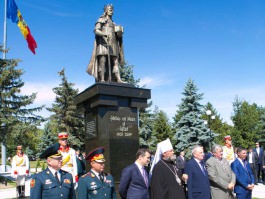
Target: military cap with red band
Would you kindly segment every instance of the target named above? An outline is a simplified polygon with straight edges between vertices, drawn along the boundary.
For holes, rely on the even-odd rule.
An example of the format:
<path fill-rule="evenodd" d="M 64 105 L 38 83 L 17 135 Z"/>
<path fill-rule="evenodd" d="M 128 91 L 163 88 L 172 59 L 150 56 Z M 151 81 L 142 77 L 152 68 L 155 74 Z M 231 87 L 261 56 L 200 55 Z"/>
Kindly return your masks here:
<path fill-rule="evenodd" d="M 98 147 L 100 148 L 97 148 L 93 150 L 90 152 L 89 153 L 86 157 L 85 159 L 90 161 L 91 162 L 95 161 L 98 162 L 105 162 L 104 156 L 103 154 L 105 150 L 103 147 Z"/>
<path fill-rule="evenodd" d="M 66 132 L 62 132 L 58 134 L 58 139 L 68 139 L 68 133 Z"/>
<path fill-rule="evenodd" d="M 229 135 L 228 135 L 224 137 L 224 140 L 231 140 L 231 136 Z"/>

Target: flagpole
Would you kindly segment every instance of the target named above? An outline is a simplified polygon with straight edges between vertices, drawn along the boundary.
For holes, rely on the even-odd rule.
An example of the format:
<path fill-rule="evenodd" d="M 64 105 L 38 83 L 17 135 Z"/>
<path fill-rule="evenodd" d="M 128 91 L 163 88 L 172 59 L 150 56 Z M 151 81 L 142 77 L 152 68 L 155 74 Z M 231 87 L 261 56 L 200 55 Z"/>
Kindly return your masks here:
<path fill-rule="evenodd" d="M 3 51 L 4 49 L 3 54 L 3 59 L 6 59 L 6 49 L 7 35 L 6 37 L 7 31 L 7 0 L 5 0 L 4 15 L 4 26 L 3 41 Z"/>
<path fill-rule="evenodd" d="M 1 133 L 3 137 L 2 144 L 1 142 L 2 161 L 2 171 L 6 172 L 6 152 L 5 139 L 5 135 L 4 128 L 2 128 L 3 123 L 2 125 L 1 123 Z M 7 28 L 7 0 L 5 0 L 4 17 L 4 26 L 3 47 L 3 59 L 6 59 L 6 44 L 7 36 L 6 38 Z"/>

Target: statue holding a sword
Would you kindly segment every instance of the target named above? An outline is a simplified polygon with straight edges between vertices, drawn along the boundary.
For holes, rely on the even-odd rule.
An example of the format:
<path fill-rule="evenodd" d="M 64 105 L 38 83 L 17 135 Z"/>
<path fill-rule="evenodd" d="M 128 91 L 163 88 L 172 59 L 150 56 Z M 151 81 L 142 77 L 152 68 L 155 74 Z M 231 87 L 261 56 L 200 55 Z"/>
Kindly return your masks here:
<path fill-rule="evenodd" d="M 104 12 L 97 21 L 94 28 L 95 38 L 94 47 L 91 59 L 89 63 L 87 68 L 87 72 L 91 75 L 95 77 L 96 82 L 103 82 L 107 81 L 111 82 L 126 83 L 121 80 L 119 67 L 124 64 L 123 41 L 122 42 L 123 27 L 115 25 L 112 19 L 114 8 L 110 3 L 104 7 Z"/>

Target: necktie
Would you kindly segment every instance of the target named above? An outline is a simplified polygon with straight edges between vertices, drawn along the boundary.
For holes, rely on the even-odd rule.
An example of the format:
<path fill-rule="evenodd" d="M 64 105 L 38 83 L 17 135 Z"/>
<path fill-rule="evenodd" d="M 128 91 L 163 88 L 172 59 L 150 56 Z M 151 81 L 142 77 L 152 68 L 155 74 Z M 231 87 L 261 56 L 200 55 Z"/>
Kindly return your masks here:
<path fill-rule="evenodd" d="M 142 174 L 146 185 L 148 186 L 148 181 L 145 169 L 146 168 L 142 167 Z"/>
<path fill-rule="evenodd" d="M 205 170 L 203 161 L 200 161 L 201 169 L 204 175 L 206 176 L 206 171 Z"/>
<path fill-rule="evenodd" d="M 102 183 L 103 183 L 103 178 L 102 173 L 99 173 L 99 178 Z"/>
<path fill-rule="evenodd" d="M 60 181 L 58 177 L 58 172 L 56 170 L 55 175 L 55 179 L 56 179 L 59 184 L 60 182 Z"/>

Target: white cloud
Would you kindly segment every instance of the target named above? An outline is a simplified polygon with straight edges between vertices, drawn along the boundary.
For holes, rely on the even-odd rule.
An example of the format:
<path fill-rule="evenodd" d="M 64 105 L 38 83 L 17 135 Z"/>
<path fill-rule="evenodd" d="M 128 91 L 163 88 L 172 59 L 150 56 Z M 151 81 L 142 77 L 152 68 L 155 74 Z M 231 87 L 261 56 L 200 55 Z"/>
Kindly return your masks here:
<path fill-rule="evenodd" d="M 55 94 L 52 90 L 55 86 L 59 84 L 58 82 L 46 82 L 42 83 L 30 82 L 26 82 L 24 86 L 22 87 L 21 92 L 22 94 L 29 95 L 33 93 L 37 93 L 37 97 L 34 102 L 34 103 L 38 105 L 47 104 L 51 104 L 53 100 L 54 102 L 55 96 Z"/>
<path fill-rule="evenodd" d="M 169 79 L 167 78 L 162 76 L 161 74 L 159 77 L 154 77 L 146 76 L 140 79 L 140 81 L 139 85 L 141 86 L 145 86 L 147 88 L 152 89 L 158 87 L 160 87 L 165 85 L 169 85 L 175 80 Z"/>

